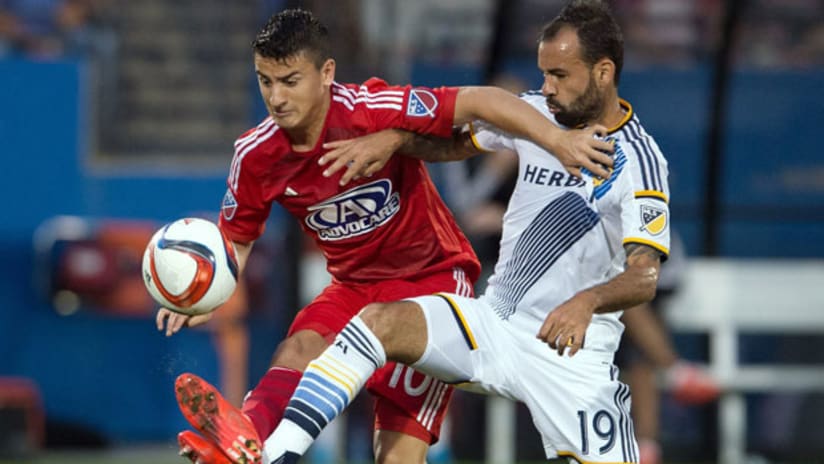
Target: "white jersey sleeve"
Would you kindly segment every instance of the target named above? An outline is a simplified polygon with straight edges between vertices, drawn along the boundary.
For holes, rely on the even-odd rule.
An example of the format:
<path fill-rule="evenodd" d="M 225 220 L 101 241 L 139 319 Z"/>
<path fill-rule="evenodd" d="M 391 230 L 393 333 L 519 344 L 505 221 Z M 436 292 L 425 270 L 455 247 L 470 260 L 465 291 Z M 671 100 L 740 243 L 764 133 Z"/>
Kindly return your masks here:
<path fill-rule="evenodd" d="M 633 116 L 615 135 L 626 159 L 626 165 L 623 173 L 627 178 L 629 192 L 625 193 L 622 210 L 623 244 L 636 243 L 651 246 L 668 256 L 670 245 L 670 224 L 668 173 L 667 163 L 655 141 L 646 133 L 638 121 L 637 116 Z"/>
<path fill-rule="evenodd" d="M 515 150 L 515 145 L 513 136 L 484 121 L 474 121 L 467 126 L 472 139 L 473 144 L 480 150 L 488 152 L 493 152 L 506 149 L 509 150 Z"/>

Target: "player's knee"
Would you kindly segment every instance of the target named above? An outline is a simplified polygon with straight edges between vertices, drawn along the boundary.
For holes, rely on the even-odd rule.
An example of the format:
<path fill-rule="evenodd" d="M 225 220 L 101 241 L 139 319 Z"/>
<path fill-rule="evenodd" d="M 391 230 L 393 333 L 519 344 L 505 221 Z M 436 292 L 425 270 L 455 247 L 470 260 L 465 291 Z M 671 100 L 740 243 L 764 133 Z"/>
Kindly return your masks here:
<path fill-rule="evenodd" d="M 373 303 L 366 306 L 360 314 L 361 318 L 375 335 L 381 342 L 387 351 L 387 355 L 395 351 L 395 348 L 402 348 L 402 341 L 406 338 L 401 336 L 405 333 L 410 326 L 409 319 L 413 311 L 412 306 L 417 309 L 417 306 L 410 302 L 392 302 L 390 303 Z"/>
<path fill-rule="evenodd" d="M 360 313 L 360 317 L 382 344 L 388 359 L 406 363 L 413 362 L 419 358 L 426 346 L 426 321 L 420 308 L 415 302 L 405 301 L 387 303 L 374 303 L 366 306 Z"/>
<path fill-rule="evenodd" d="M 316 332 L 305 330 L 297 332 L 290 336 L 280 343 L 273 357 L 271 365 L 274 366 L 284 367 L 303 371 L 311 360 L 313 360 L 321 354 L 328 344 L 322 336 Z"/>
<path fill-rule="evenodd" d="M 385 344 L 391 341 L 393 331 L 396 330 L 394 326 L 397 318 L 393 315 L 396 311 L 394 307 L 394 303 L 372 303 L 363 308 L 359 315 L 364 322 L 380 341 Z"/>

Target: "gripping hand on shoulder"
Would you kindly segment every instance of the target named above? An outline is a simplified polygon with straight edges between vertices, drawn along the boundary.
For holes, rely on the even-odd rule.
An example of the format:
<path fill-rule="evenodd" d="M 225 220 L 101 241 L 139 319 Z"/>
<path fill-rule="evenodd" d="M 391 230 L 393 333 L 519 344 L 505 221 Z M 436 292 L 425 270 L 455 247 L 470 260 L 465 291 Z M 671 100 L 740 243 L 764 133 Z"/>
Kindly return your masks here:
<path fill-rule="evenodd" d="M 581 168 L 585 168 L 595 175 L 605 179 L 609 177 L 608 167 L 613 166 L 613 159 L 609 156 L 613 151 L 612 143 L 598 138 L 606 133 L 606 127 L 596 125 L 588 128 L 565 131 L 552 154 L 563 164 L 569 173 L 577 177 L 581 177 Z"/>

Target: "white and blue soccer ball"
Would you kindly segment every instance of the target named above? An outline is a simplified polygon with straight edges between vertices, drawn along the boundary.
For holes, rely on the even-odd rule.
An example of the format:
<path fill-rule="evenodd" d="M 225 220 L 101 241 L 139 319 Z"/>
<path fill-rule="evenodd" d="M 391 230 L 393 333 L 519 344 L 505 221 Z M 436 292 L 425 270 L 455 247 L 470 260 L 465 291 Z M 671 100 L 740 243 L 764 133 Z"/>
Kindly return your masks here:
<path fill-rule="evenodd" d="M 165 225 L 154 234 L 145 250 L 142 265 L 143 280 L 149 293 L 158 304 L 173 311 L 188 315 L 197 315 L 211 312 L 225 302 L 233 293 L 237 284 L 238 272 L 237 253 L 232 243 L 213 222 L 198 218 L 184 218 Z"/>

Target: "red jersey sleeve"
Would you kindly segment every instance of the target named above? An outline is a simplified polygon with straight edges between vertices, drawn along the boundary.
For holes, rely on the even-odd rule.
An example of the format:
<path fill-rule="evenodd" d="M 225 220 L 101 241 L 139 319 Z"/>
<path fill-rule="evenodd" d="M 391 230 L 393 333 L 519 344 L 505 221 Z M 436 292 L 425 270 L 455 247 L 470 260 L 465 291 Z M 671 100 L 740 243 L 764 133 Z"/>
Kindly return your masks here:
<path fill-rule="evenodd" d="M 227 181 L 227 189 L 222 201 L 219 226 L 231 240 L 243 243 L 254 241 L 263 233 L 266 221 L 270 213 L 272 200 L 267 197 L 265 190 L 266 183 L 261 181 L 261 162 L 265 160 L 265 153 L 277 128 L 268 117 L 262 124 L 244 134 L 235 143 L 235 152 Z"/>
<path fill-rule="evenodd" d="M 377 78 L 372 78 L 364 83 L 359 90 L 358 94 L 369 111 L 371 122 L 376 131 L 393 128 L 423 134 L 447 137 L 451 136 L 454 120 L 455 104 L 458 91 L 458 87 L 444 87 L 434 88 L 406 86 L 392 86 Z"/>

